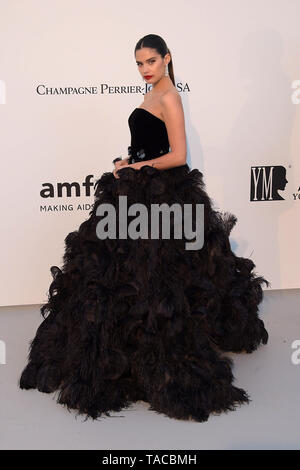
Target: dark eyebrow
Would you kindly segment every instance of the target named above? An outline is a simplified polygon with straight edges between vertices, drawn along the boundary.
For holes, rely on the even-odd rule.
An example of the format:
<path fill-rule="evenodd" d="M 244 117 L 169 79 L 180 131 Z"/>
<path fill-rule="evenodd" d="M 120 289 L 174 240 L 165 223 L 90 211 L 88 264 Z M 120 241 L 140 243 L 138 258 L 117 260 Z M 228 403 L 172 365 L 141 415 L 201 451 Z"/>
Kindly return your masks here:
<path fill-rule="evenodd" d="M 152 57 L 148 59 L 147 58 L 147 62 L 149 60 L 151 60 L 155 58 L 157 57 Z M 136 63 L 140 63 L 140 61 L 136 61 Z"/>

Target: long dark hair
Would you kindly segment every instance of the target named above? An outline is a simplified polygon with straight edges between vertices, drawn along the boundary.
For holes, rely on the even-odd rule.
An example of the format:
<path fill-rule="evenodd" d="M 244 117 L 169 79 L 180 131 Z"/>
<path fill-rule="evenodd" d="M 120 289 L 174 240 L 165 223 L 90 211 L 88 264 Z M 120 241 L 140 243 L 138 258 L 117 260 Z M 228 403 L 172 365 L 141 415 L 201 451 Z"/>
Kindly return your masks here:
<path fill-rule="evenodd" d="M 134 54 L 135 54 L 137 50 L 141 49 L 142 47 L 146 47 L 156 49 L 159 54 L 164 58 L 164 56 L 168 53 L 170 54 L 171 58 L 170 62 L 168 64 L 168 70 L 170 78 L 176 87 L 175 83 L 173 65 L 171 53 L 166 44 L 166 43 L 163 38 L 158 35 L 154 34 L 148 34 L 140 39 L 137 43 L 135 47 Z"/>

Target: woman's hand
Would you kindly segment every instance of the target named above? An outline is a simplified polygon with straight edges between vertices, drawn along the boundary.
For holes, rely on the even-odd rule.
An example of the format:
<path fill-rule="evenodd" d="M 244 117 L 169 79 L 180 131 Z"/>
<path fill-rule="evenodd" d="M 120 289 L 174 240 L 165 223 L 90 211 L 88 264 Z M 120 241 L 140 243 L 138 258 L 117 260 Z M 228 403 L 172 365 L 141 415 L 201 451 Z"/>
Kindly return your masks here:
<path fill-rule="evenodd" d="M 132 165 L 126 164 L 125 163 L 122 165 L 120 165 L 113 170 L 113 173 L 116 178 L 119 178 L 118 171 L 126 167 L 132 167 Z"/>
<path fill-rule="evenodd" d="M 117 169 L 127 164 L 128 164 L 128 160 L 126 159 L 121 159 L 123 160 L 116 161 L 115 164 L 115 168 L 117 168 Z"/>
<path fill-rule="evenodd" d="M 113 171 L 114 176 L 117 178 L 119 178 L 118 174 L 118 170 L 120 170 L 127 167 L 133 168 L 135 170 L 139 170 L 140 168 L 139 163 L 131 164 L 129 164 L 124 161 L 122 165 L 118 165 L 118 168 L 115 164 L 116 168 Z M 120 162 L 115 162 L 118 163 Z"/>
<path fill-rule="evenodd" d="M 127 167 L 131 165 L 128 164 L 129 158 L 124 158 L 126 159 L 119 160 L 114 163 L 115 167 L 115 169 L 113 171 L 114 176 L 117 178 L 119 178 L 118 173 L 117 173 L 119 169 L 120 169 L 127 166 Z"/>
<path fill-rule="evenodd" d="M 113 171 L 113 176 L 114 174 L 115 178 L 119 178 L 118 173 L 117 175 L 118 169 L 119 168 L 115 168 Z"/>

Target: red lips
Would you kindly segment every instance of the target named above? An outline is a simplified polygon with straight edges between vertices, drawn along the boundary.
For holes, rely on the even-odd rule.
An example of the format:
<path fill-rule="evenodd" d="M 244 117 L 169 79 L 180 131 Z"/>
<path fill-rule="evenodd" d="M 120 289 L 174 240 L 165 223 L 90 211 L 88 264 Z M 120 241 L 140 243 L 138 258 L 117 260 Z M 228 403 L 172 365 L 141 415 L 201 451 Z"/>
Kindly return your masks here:
<path fill-rule="evenodd" d="M 145 76 L 143 77 L 147 79 L 152 78 L 152 76 Z"/>

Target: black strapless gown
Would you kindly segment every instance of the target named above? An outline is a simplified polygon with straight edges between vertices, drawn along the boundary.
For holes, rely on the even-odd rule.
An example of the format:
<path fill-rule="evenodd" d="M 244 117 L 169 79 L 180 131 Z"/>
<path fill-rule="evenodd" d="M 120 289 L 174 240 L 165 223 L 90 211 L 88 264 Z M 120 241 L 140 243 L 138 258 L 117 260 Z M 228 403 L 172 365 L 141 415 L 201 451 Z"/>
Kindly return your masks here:
<path fill-rule="evenodd" d="M 50 267 L 53 278 L 49 289 L 48 302 L 40 307 L 43 319 L 30 346 L 27 364 L 20 377 L 19 386 L 23 389 L 35 388 L 44 393 L 58 392 L 57 402 L 86 416 L 95 419 L 103 415 L 110 416 L 109 411 L 120 411 L 139 399 L 150 403 L 150 409 L 174 418 L 206 421 L 211 413 L 219 413 L 236 409 L 236 405 L 252 401 L 246 391 L 233 385 L 232 359 L 223 355 L 223 351 L 250 353 L 269 340 L 263 321 L 258 316 L 258 306 L 263 297 L 262 283 L 270 284 L 266 279 L 254 273 L 255 264 L 250 259 L 236 256 L 230 248 L 229 235 L 238 218 L 228 212 L 221 213 L 213 208 L 211 200 L 206 192 L 202 173 L 197 169 L 192 170 L 186 165 L 161 171 L 147 164 L 138 170 L 128 167 L 119 171 L 120 178 L 116 179 L 112 172 L 104 172 L 95 185 L 94 207 L 79 228 L 66 236 L 62 268 L 55 266 Z M 151 204 L 204 204 L 204 246 L 197 250 L 185 250 L 186 239 L 141 238 L 135 239 L 98 239 L 95 228 L 101 218 L 96 213 L 98 206 L 104 202 L 118 207 L 120 195 L 126 195 L 128 205 L 139 201 L 149 208 Z M 128 120 L 131 133 L 130 162 L 152 159 L 170 151 L 166 127 L 163 121 L 143 108 L 135 108 Z"/>

